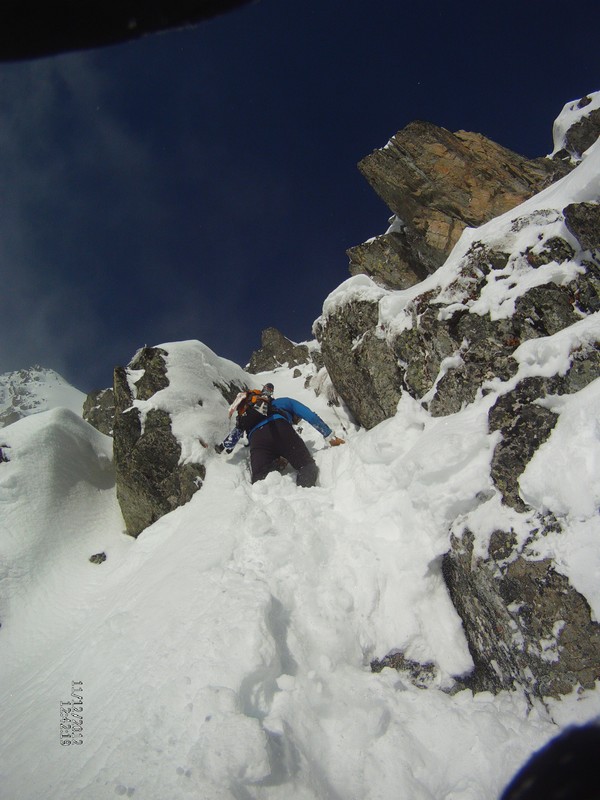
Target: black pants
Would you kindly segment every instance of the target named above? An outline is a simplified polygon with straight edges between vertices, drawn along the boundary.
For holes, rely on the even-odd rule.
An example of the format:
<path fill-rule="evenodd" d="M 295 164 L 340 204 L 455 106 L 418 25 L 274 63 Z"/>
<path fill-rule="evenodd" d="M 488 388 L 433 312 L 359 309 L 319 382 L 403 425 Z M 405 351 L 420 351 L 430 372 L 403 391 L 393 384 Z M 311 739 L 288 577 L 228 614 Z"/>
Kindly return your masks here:
<path fill-rule="evenodd" d="M 279 457 L 284 457 L 298 473 L 296 481 L 298 485 L 308 487 L 315 486 L 318 474 L 318 468 L 303 440 L 286 420 L 277 418 L 269 422 L 251 434 L 250 440 L 252 483 L 256 482 L 265 478 L 267 474 L 276 468 L 276 462 Z"/>

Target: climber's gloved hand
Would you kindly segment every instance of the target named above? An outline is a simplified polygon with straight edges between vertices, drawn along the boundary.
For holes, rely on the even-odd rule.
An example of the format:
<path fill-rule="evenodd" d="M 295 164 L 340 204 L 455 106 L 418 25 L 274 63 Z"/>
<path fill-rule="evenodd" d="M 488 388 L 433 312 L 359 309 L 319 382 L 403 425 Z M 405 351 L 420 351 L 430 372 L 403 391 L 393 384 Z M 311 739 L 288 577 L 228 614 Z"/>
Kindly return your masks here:
<path fill-rule="evenodd" d="M 345 444 L 345 440 L 342 439 L 334 436 L 329 441 L 330 446 L 338 446 L 344 444 Z"/>
<path fill-rule="evenodd" d="M 224 448 L 223 444 L 216 444 L 214 448 L 217 454 L 221 454 L 224 450 Z"/>

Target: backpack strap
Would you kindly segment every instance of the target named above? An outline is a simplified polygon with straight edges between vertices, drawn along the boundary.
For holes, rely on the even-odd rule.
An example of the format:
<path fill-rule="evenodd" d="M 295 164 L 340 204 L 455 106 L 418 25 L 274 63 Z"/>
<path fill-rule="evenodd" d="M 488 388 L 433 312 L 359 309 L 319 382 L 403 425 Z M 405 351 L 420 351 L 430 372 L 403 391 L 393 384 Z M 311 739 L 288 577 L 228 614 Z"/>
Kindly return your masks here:
<path fill-rule="evenodd" d="M 251 432 L 258 424 L 274 414 L 275 409 L 273 408 L 272 399 L 268 394 L 264 394 L 258 390 L 252 390 L 247 393 L 243 401 L 238 404 L 237 409 L 238 414 L 236 425 L 247 433 Z"/>

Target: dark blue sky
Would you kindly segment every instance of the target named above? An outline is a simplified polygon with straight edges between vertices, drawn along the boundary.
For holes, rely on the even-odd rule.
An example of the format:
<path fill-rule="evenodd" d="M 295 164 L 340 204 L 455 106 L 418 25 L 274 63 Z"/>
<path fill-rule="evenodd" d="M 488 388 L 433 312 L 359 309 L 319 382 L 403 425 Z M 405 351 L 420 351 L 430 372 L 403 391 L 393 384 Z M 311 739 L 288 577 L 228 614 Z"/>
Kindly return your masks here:
<path fill-rule="evenodd" d="M 275 326 L 295 341 L 307 340 L 326 295 L 348 277 L 346 249 L 385 231 L 390 213 L 356 170 L 357 162 L 413 119 L 425 119 L 452 130 L 474 130 L 532 158 L 552 151 L 552 122 L 566 102 L 600 88 L 595 19 L 581 8 L 577 24 L 561 2 L 429 3 L 263 0 L 252 5 L 184 31 L 172 31 L 110 48 L 0 66 L 0 283 L 3 297 L 0 338 L 0 373 L 38 363 L 55 369 L 82 391 L 111 384 L 113 366 L 127 363 L 139 346 L 197 337 L 222 356 L 245 365 L 264 327 Z"/>

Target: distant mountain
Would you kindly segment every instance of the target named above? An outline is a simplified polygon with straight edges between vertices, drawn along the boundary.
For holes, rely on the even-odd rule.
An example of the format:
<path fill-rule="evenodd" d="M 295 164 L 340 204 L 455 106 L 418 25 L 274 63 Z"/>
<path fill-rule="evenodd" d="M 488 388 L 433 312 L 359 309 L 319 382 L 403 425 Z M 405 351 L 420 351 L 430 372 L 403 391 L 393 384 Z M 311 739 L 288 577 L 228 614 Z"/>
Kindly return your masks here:
<path fill-rule="evenodd" d="M 59 407 L 67 408 L 81 416 L 83 405 L 86 395 L 69 384 L 64 378 L 54 371 L 37 365 L 29 368 L 0 375 L 0 429 L 26 416 Z"/>

